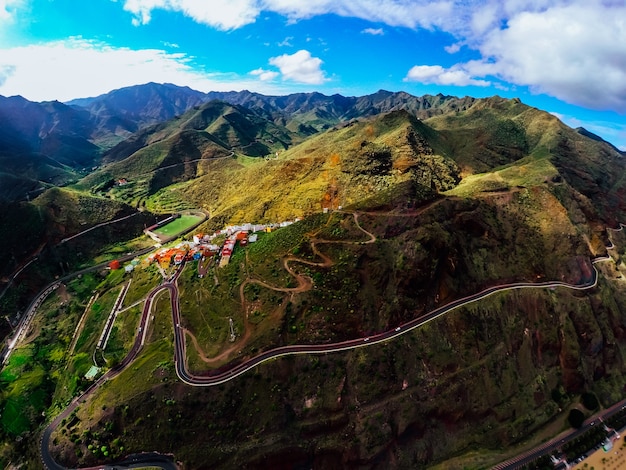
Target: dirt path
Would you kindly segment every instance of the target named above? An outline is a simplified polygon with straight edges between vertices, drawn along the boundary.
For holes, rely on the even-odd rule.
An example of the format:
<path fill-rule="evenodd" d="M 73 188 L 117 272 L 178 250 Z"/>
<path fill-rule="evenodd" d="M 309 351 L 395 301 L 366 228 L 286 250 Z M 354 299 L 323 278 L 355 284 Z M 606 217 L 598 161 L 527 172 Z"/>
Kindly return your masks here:
<path fill-rule="evenodd" d="M 242 304 L 242 307 L 245 313 L 244 318 L 244 334 L 239 341 L 235 342 L 232 346 L 226 349 L 214 357 L 207 357 L 194 334 L 190 331 L 186 329 L 183 329 L 185 333 L 191 337 L 193 345 L 202 361 L 208 364 L 215 364 L 220 362 L 227 358 L 229 355 L 245 346 L 251 336 L 251 330 L 248 319 L 248 312 L 246 308 L 244 293 L 245 286 L 250 281 L 247 279 L 240 285 L 240 296 Z"/>
<path fill-rule="evenodd" d="M 432 202 L 420 208 L 400 213 L 389 211 L 385 212 L 367 211 L 363 211 L 360 213 L 371 216 L 388 217 L 414 217 L 418 216 L 422 214 L 426 211 L 435 207 L 445 201 L 456 200 L 461 200 L 461 198 L 454 196 L 447 196 Z M 509 192 L 518 192 L 521 190 L 518 188 L 512 188 Z"/>
<path fill-rule="evenodd" d="M 245 345 L 246 344 L 240 345 L 236 344 L 225 350 L 217 356 L 211 357 L 212 358 L 207 357 L 204 351 L 200 345 L 195 335 L 189 330 L 185 328 L 182 328 L 185 334 L 191 338 L 194 347 L 199 356 L 202 361 L 208 364 L 212 364 L 217 363 L 228 357 L 232 352 L 236 350 Z M 247 342 L 250 335 L 248 330 L 244 336 L 241 340 Z"/>
<path fill-rule="evenodd" d="M 232 353 L 245 347 L 252 335 L 252 327 L 249 322 L 249 305 L 245 298 L 245 286 L 253 283 L 274 291 L 289 294 L 292 301 L 294 294 L 306 292 L 313 288 L 313 282 L 311 278 L 297 272 L 291 267 L 291 263 L 298 263 L 325 268 L 331 267 L 334 263 L 330 257 L 318 249 L 318 244 L 351 244 L 356 245 L 373 243 L 377 240 L 376 236 L 363 228 L 358 221 L 359 213 L 353 211 L 352 215 L 356 225 L 369 239 L 365 241 L 328 240 L 315 238 L 311 238 L 310 242 L 313 253 L 323 261 L 319 262 L 307 260 L 290 255 L 284 258 L 282 262 L 284 268 L 297 282 L 297 287 L 278 287 L 267 283 L 262 280 L 251 277 L 247 270 L 248 261 L 247 252 L 245 267 L 247 277 L 240 285 L 239 293 L 242 310 L 244 314 L 244 335 L 234 344 L 216 356 L 209 358 L 201 347 L 197 339 L 190 330 L 184 329 L 185 333 L 191 338 L 193 345 L 201 360 L 208 364 L 216 364 L 228 358 Z M 276 317 L 284 313 L 286 301 L 269 316 Z M 318 232 L 310 236 L 315 236 Z"/>

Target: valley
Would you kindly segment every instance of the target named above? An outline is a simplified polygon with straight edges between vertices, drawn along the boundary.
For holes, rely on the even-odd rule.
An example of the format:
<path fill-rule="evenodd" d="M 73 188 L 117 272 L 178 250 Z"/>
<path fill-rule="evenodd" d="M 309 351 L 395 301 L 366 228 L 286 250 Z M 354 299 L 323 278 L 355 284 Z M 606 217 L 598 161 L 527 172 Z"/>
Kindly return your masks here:
<path fill-rule="evenodd" d="M 4 267 L 11 280 L 1 300 L 3 312 L 23 311 L 25 302 L 51 282 L 60 286 L 42 301 L 0 376 L 2 461 L 38 462 L 40 432 L 50 468 L 92 466 L 148 450 L 172 456 L 187 468 L 265 468 L 276 465 L 328 468 L 488 468 L 568 428 L 567 414 L 585 394 L 593 394 L 605 410 L 624 398 L 626 299 L 623 283 L 624 233 L 612 230 L 624 217 L 623 155 L 608 144 L 566 127 L 555 117 L 514 100 L 408 96 L 383 93 L 368 97 L 371 112 L 356 112 L 365 98 L 344 101 L 315 94 L 286 98 L 291 107 L 279 108 L 276 97 L 231 96 L 232 102 L 197 102 L 168 119 L 132 131 L 102 153 L 102 165 L 71 185 L 50 188 L 33 200 L 6 202 L 3 217 L 14 217 L 7 243 L 28 246 Z M 170 215 L 198 209 L 208 217 L 184 237 L 157 249 L 165 252 L 180 243 L 192 246 L 206 234 L 223 255 L 188 251 L 180 261 L 157 262 L 136 254 L 156 249 L 144 231 Z M 84 377 L 93 364 L 98 340 L 123 285 L 128 289 L 97 364 L 103 369 L 93 381 Z M 256 240 L 226 252 L 229 227 L 260 226 Z M 105 268 L 124 255 L 135 261 L 132 270 Z M 43 246 L 34 259 L 31 246 Z"/>

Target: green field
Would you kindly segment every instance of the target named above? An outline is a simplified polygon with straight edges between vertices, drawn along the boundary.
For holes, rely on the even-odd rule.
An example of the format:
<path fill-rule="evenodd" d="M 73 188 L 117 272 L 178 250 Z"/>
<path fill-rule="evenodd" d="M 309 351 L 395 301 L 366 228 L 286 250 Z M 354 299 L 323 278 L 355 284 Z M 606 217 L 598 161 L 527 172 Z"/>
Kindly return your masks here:
<path fill-rule="evenodd" d="M 152 231 L 161 237 L 172 237 L 184 232 L 187 230 L 203 221 L 204 217 L 198 215 L 186 214 L 182 214 L 180 217 Z"/>

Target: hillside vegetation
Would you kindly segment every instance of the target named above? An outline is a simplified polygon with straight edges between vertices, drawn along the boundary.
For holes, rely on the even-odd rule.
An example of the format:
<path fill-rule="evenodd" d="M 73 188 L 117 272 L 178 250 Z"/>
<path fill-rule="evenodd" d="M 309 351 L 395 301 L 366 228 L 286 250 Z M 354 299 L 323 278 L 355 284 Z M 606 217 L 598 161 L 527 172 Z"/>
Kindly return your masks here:
<path fill-rule="evenodd" d="M 216 96 L 240 100 L 232 105 L 219 100 L 201 104 L 172 119 L 141 130 L 109 151 L 107 164 L 70 188 L 48 190 L 28 205 L 24 223 L 56 243 L 93 224 L 143 210 L 123 225 L 114 224 L 95 235 L 64 243 L 47 253 L 51 265 L 41 278 L 129 249 L 129 242 L 154 215 L 187 208 L 204 209 L 211 217 L 197 229 L 207 233 L 233 223 L 302 220 L 267 234 L 245 248 L 237 247 L 227 267 L 211 267 L 201 279 L 194 262 L 186 266 L 179 279 L 182 324 L 172 325 L 168 295 L 157 298 L 146 345 L 137 361 L 116 379 L 107 382 L 56 431 L 53 452 L 66 466 L 91 466 L 114 456 L 149 450 L 172 453 L 189 468 L 313 467 L 318 468 L 487 468 L 526 446 L 567 428 L 566 415 L 583 394 L 594 394 L 604 408 L 623 398 L 626 382 L 626 295 L 623 287 L 626 238 L 622 232 L 606 231 L 625 219 L 625 159 L 615 148 L 592 135 L 570 129 L 553 116 L 515 100 L 429 97 L 416 100 L 382 91 L 359 100 L 305 93 L 282 99 L 246 93 Z M 139 263 L 133 273 L 93 274 L 73 281 L 60 314 L 56 296 L 37 327 L 46 332 L 46 322 L 55 322 L 63 347 L 45 349 L 52 332 L 39 337 L 34 330 L 9 370 L 0 379 L 4 436 L 25 443 L 4 448 L 3 459 L 35 462 L 35 452 L 23 452 L 38 439 L 28 426 L 38 423 L 41 410 L 61 410 L 71 391 L 85 385 L 80 378 L 116 293 L 133 277 L 128 303 L 141 300 L 161 278 L 155 266 Z M 272 348 L 290 344 L 322 344 L 362 338 L 393 329 L 436 308 L 490 287 L 516 282 L 558 281 L 582 287 L 597 279 L 594 289 L 543 288 L 506 291 L 457 309 L 387 343 L 338 353 L 278 358 L 221 386 L 199 389 L 180 383 L 173 368 L 172 328 L 184 328 L 187 342 L 187 365 L 198 374 L 225 368 Z M 121 360 L 132 339 L 141 304 L 135 304 L 119 324 L 104 363 Z M 88 311 L 74 357 L 65 353 L 73 327 L 92 292 L 102 296 Z M 36 391 L 19 401 L 15 390 L 24 383 Z M 614 242 L 610 260 L 593 263 Z M 32 371 L 20 363 L 36 357 Z M 21 419 L 15 415 L 18 405 L 28 410 Z M 236 333 L 231 341 L 230 320 Z"/>
<path fill-rule="evenodd" d="M 204 207 L 218 220 L 225 222 L 240 222 L 248 220 L 271 221 L 283 220 L 326 209 L 336 209 L 340 206 L 347 207 L 360 201 L 366 196 L 389 190 L 398 184 L 411 183 L 414 192 L 406 203 L 414 205 L 434 197 L 437 191 L 452 188 L 459 180 L 459 171 L 455 162 L 433 149 L 427 139 L 432 135 L 437 146 L 436 133 L 405 112 L 400 111 L 370 121 L 358 122 L 317 135 L 281 154 L 278 158 L 240 162 L 223 162 L 199 178 L 177 186 L 175 190 L 182 197 Z"/>
<path fill-rule="evenodd" d="M 11 314 L 23 312 L 35 294 L 54 279 L 95 263 L 110 260 L 135 248 L 142 248 L 149 244 L 147 240 L 136 243 L 132 240 L 141 235 L 146 225 L 154 223 L 154 216 L 148 212 L 139 213 L 126 204 L 64 188 L 52 188 L 30 202 L 0 205 L 0 232 L 7 255 L 4 262 L 0 267 L 0 310 Z M 0 324 L 0 331 L 3 338 L 12 330 L 9 323 Z M 64 243 L 63 239 L 97 226 L 97 228 Z M 129 215 L 133 216 L 119 223 L 99 225 Z"/>

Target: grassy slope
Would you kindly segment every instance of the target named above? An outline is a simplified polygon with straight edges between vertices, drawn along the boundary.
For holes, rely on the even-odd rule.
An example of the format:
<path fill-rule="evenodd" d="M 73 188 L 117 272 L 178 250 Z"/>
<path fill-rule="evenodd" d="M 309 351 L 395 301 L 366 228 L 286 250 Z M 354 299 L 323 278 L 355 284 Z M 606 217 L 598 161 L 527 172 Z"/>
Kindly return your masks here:
<path fill-rule="evenodd" d="M 536 185 L 554 178 L 556 182 L 565 182 L 581 206 L 587 206 L 586 216 L 592 221 L 598 218 L 613 225 L 625 211 L 624 192 L 626 188 L 623 176 L 625 164 L 621 155 L 610 146 L 585 137 L 562 123 L 555 117 L 545 112 L 523 105 L 519 101 L 490 98 L 481 101 L 466 112 L 433 117 L 425 122 L 441 133 L 462 169 L 464 176 L 476 175 L 467 179 L 454 193 L 467 196 L 486 190 L 492 190 L 517 185 Z M 612 170 L 607 172 L 607 166 L 611 166 Z"/>
<path fill-rule="evenodd" d="M 3 278 L 17 272 L 26 261 L 38 254 L 38 258 L 25 269 L 0 298 L 0 308 L 6 312 L 22 311 L 35 294 L 53 279 L 94 263 L 109 261 L 120 255 L 150 245 L 146 238 L 131 240 L 142 234 L 142 229 L 155 220 L 149 213 L 139 214 L 123 222 L 99 228 L 63 244 L 58 243 L 64 238 L 103 222 L 133 213 L 132 208 L 121 203 L 66 188 L 54 188 L 45 192 L 30 203 L 14 204 L 0 208 L 0 232 L 6 252 L 11 254 L 0 269 Z M 6 321 L 0 330 L 3 339 L 10 329 Z"/>
<path fill-rule="evenodd" d="M 248 221 L 278 221 L 319 211 L 323 207 L 349 206 L 363 199 L 364 195 L 374 194 L 403 182 L 414 181 L 426 187 L 426 193 L 433 187 L 449 187 L 457 172 L 454 163 L 439 154 L 427 145 L 411 144 L 409 134 L 428 137 L 434 134 L 433 147 L 437 147 L 436 133 L 404 113 L 396 113 L 390 116 L 356 124 L 315 136 L 281 155 L 278 159 L 242 164 L 230 161 L 218 163 L 202 177 L 176 187 L 183 199 L 194 201 L 210 212 L 220 223 Z"/>
<path fill-rule="evenodd" d="M 199 163 L 195 160 L 229 156 L 236 152 L 246 155 L 263 156 L 286 148 L 299 138 L 297 134 L 263 119 L 242 108 L 219 102 L 210 102 L 200 107 L 196 107 L 180 117 L 168 122 L 151 128 L 132 138 L 139 144 L 123 143 L 113 150 L 118 160 L 80 181 L 78 188 L 107 191 L 113 197 L 132 204 L 138 204 L 161 189 L 175 183 L 195 178 L 203 173 L 206 162 Z M 129 184 L 117 187 L 109 182 L 127 178 Z"/>

